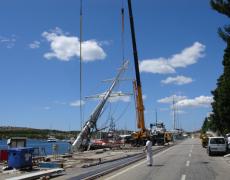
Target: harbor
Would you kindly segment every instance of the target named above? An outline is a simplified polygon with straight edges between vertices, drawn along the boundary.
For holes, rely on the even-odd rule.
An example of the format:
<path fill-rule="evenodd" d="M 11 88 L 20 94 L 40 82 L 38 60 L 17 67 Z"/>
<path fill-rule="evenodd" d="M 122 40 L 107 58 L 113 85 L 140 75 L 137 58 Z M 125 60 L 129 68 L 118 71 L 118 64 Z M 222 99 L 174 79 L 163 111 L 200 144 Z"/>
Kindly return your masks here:
<path fill-rule="evenodd" d="M 79 176 L 78 179 L 82 179 L 93 178 L 90 176 L 94 176 L 93 180 L 94 179 L 107 174 L 113 170 L 122 168 L 128 165 L 145 158 L 145 154 L 143 151 L 143 147 L 133 147 L 129 144 L 120 144 L 119 146 L 107 148 L 102 148 L 95 150 L 73 153 L 60 153 L 55 154 L 43 156 L 36 156 L 31 152 L 32 156 L 29 163 L 25 164 L 26 159 L 16 163 L 15 159 L 13 160 L 14 168 L 8 168 L 13 163 L 8 161 L 8 165 L 6 161 L 2 161 L 1 164 L 1 179 L 15 180 L 18 179 L 33 179 L 42 178 L 44 179 L 55 178 L 65 179 L 71 176 L 74 172 L 74 176 Z M 153 147 L 153 152 L 159 152 L 167 148 L 171 147 L 174 143 L 170 143 L 170 145 L 162 146 L 157 146 Z M 103 166 L 101 170 L 96 170 L 99 166 Z M 18 156 L 22 154 L 24 159 L 25 153 L 20 153 Z M 117 165 L 108 165 L 112 163 Z"/>
<path fill-rule="evenodd" d="M 230 174 L 230 28 L 229 22 L 230 12 L 230 0 L 175 1 L 105 0 L 96 1 L 84 0 L 56 1 L 44 0 L 36 1 L 24 0 L 22 1 L 0 1 L 0 20 L 1 24 L 0 39 L 0 180 L 110 180 L 205 180 L 229 180 Z"/>

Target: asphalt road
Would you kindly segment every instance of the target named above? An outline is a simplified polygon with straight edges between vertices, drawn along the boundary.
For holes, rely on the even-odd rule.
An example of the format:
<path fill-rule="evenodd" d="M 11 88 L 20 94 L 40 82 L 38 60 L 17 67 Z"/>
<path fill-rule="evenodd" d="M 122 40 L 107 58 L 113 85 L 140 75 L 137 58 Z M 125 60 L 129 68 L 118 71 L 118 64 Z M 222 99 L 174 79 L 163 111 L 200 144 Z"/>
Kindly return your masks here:
<path fill-rule="evenodd" d="M 146 160 L 143 160 L 129 166 L 118 171 L 112 173 L 104 177 L 99 178 L 101 179 L 112 180 L 124 180 L 128 179 L 137 180 L 191 180 L 230 180 L 230 159 L 222 156 L 215 156 L 209 157 L 206 152 L 206 149 L 202 148 L 200 141 L 200 139 L 187 139 L 181 143 L 166 150 L 155 155 L 153 155 L 154 163 L 152 167 L 146 166 Z"/>

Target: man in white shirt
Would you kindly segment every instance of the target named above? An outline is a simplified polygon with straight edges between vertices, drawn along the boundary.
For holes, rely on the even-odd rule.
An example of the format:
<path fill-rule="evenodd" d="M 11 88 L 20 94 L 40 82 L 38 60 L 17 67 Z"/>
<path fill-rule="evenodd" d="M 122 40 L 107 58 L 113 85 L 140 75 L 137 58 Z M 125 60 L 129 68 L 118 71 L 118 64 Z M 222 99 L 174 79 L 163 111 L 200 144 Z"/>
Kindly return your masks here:
<path fill-rule="evenodd" d="M 153 157 L 152 152 L 152 141 L 151 143 L 150 139 L 149 137 L 146 143 L 145 147 L 147 158 L 147 164 L 148 166 L 152 166 L 153 162 L 153 160 L 152 155 Z"/>

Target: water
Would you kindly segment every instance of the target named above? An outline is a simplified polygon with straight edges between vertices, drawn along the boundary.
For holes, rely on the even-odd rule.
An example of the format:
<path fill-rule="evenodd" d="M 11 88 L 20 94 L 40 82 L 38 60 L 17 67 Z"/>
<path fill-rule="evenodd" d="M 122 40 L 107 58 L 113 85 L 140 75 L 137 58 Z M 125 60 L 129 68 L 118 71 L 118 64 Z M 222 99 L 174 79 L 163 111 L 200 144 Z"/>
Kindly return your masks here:
<path fill-rule="evenodd" d="M 50 155 L 53 154 L 53 148 L 52 148 L 54 144 L 58 145 L 58 154 L 62 154 L 67 153 L 70 151 L 71 146 L 68 142 L 62 141 L 52 142 L 48 142 L 45 140 L 40 140 L 28 139 L 27 142 L 27 147 L 39 148 L 42 149 L 42 147 L 45 151 L 46 155 Z M 0 140 L 0 149 L 6 149 L 8 148 L 7 144 L 7 140 Z"/>

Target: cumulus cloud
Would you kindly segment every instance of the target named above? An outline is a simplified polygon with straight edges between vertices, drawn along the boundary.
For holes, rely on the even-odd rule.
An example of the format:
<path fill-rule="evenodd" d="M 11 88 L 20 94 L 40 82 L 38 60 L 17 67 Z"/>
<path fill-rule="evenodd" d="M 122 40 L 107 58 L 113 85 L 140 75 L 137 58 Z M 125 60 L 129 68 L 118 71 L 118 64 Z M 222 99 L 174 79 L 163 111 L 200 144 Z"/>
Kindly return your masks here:
<path fill-rule="evenodd" d="M 194 81 L 193 80 L 193 79 L 189 77 L 181 76 L 177 76 L 175 77 L 169 77 L 164 80 L 161 81 L 162 84 L 174 84 L 179 85 L 188 84 Z"/>
<path fill-rule="evenodd" d="M 75 107 L 80 107 L 80 105 L 84 105 L 85 103 L 83 100 L 79 101 L 81 100 L 77 100 L 75 101 L 70 103 L 70 106 Z"/>
<path fill-rule="evenodd" d="M 213 101 L 213 97 L 211 96 L 198 96 L 200 97 L 196 97 L 193 99 L 184 99 L 177 102 L 176 105 L 177 106 L 181 108 L 186 107 L 209 107 L 210 105 Z"/>
<path fill-rule="evenodd" d="M 149 59 L 141 61 L 139 67 L 140 65 L 140 71 L 143 72 L 154 73 L 163 74 L 174 73 L 176 72 L 176 68 L 184 68 L 190 65 L 195 64 L 198 60 L 200 58 L 204 57 L 205 45 L 202 44 L 198 42 L 196 42 L 190 47 L 188 47 L 182 50 L 180 53 L 172 55 L 170 58 L 163 58 L 163 57 L 155 59 Z"/>
<path fill-rule="evenodd" d="M 195 42 L 192 46 L 184 49 L 181 53 L 173 55 L 172 58 L 169 59 L 169 63 L 170 63 L 172 67 L 176 68 L 181 67 L 187 67 L 188 65 L 195 64 L 198 60 L 199 58 L 204 57 L 204 55 L 203 53 L 205 49 L 205 45 L 202 44 L 198 42 Z"/>
<path fill-rule="evenodd" d="M 40 47 L 40 42 L 38 41 L 33 41 L 33 42 L 29 44 L 29 48 L 34 49 L 36 49 Z"/>
<path fill-rule="evenodd" d="M 171 66 L 170 65 L 164 58 L 158 58 L 160 59 L 151 60 L 147 60 L 141 61 L 139 67 L 140 67 L 140 71 L 143 72 L 155 73 L 162 74 L 174 73 L 176 72 L 174 68 Z"/>
<path fill-rule="evenodd" d="M 50 44 L 51 52 L 48 52 L 44 54 L 44 58 L 49 59 L 56 58 L 63 61 L 67 61 L 71 60 L 71 58 L 80 56 L 80 43 L 79 38 L 75 36 L 71 36 L 67 33 L 65 33 L 59 28 L 55 28 L 57 29 L 48 32 L 46 31 L 42 33 L 42 35 Z M 106 54 L 100 45 L 100 43 L 95 40 L 88 40 L 82 42 L 82 58 L 84 61 L 88 61 L 101 60 L 105 58 Z"/>
<path fill-rule="evenodd" d="M 211 96 L 199 96 L 192 99 L 187 98 L 186 96 L 182 96 L 172 95 L 173 96 L 166 97 L 158 100 L 157 102 L 161 103 L 165 103 L 172 104 L 173 100 L 174 100 L 175 104 L 175 106 L 179 108 L 200 107 L 209 107 L 210 105 L 213 101 L 213 97 Z"/>
<path fill-rule="evenodd" d="M 162 103 L 170 103 L 170 105 L 173 101 L 174 100 L 176 102 L 183 100 L 187 98 L 186 96 L 182 96 L 172 95 L 173 96 L 166 97 L 158 100 L 157 102 Z"/>

